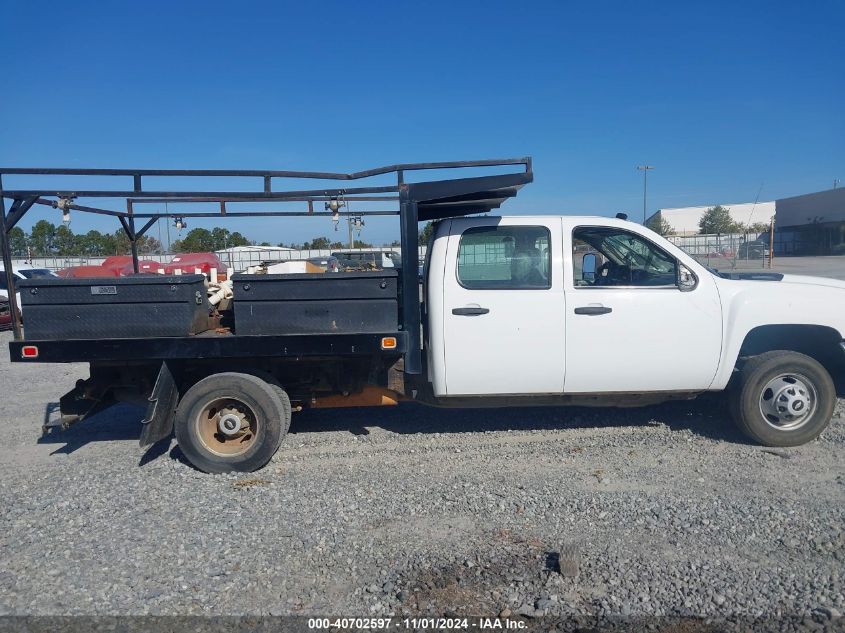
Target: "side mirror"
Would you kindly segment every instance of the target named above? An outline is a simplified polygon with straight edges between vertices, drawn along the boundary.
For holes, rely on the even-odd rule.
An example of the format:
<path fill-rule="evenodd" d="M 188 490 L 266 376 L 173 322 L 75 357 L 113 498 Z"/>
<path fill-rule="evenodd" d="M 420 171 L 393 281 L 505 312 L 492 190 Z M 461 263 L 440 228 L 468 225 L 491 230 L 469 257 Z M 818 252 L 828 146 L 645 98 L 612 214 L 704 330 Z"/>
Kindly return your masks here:
<path fill-rule="evenodd" d="M 684 265 L 679 263 L 678 268 L 678 287 L 682 292 L 694 290 L 697 287 L 698 279 L 694 273 Z"/>
<path fill-rule="evenodd" d="M 596 253 L 586 253 L 582 259 L 582 277 L 583 281 L 594 282 L 596 275 L 598 259 Z"/>

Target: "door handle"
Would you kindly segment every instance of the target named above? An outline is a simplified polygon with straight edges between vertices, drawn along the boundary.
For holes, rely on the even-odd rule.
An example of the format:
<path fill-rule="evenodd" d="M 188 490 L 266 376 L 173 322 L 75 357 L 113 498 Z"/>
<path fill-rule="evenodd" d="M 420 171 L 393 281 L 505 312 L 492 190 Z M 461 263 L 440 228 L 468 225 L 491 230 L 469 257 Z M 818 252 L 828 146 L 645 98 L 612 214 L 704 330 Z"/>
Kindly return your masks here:
<path fill-rule="evenodd" d="M 456 315 L 467 316 L 473 316 L 486 314 L 490 312 L 490 310 L 486 308 L 478 307 L 463 307 L 459 308 L 452 308 L 452 314 Z"/>
<path fill-rule="evenodd" d="M 576 307 L 574 310 L 575 314 L 582 315 L 591 315 L 589 316 L 606 314 L 612 312 L 612 308 L 608 307 L 600 306 L 587 306 L 583 307 Z"/>

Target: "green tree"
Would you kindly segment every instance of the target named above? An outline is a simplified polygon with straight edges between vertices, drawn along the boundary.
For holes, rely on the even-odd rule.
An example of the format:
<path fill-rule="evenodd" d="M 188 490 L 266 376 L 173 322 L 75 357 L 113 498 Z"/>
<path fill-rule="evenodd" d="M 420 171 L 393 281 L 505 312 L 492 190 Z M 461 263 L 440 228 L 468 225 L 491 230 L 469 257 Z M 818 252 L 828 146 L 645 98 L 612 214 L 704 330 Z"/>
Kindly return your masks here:
<path fill-rule="evenodd" d="M 310 241 L 303 244 L 303 249 L 308 250 L 318 250 L 327 249 L 331 248 L 331 243 L 327 237 L 318 237 Z"/>
<path fill-rule="evenodd" d="M 354 248 L 372 248 L 373 246 L 371 243 L 365 242 L 361 240 L 354 240 Z"/>
<path fill-rule="evenodd" d="M 33 255 L 42 256 L 47 256 L 53 254 L 53 243 L 55 239 L 57 229 L 55 225 L 46 220 L 39 220 L 33 227 L 30 234 L 30 245 L 32 249 Z"/>
<path fill-rule="evenodd" d="M 418 245 L 427 245 L 434 228 L 434 223 L 429 220 L 419 232 L 418 237 Z"/>
<path fill-rule="evenodd" d="M 234 231 L 229 236 L 228 243 L 228 247 L 233 247 L 246 246 L 250 243 L 248 239 L 244 237 L 240 232 Z"/>
<path fill-rule="evenodd" d="M 78 240 L 69 227 L 63 225 L 56 228 L 52 250 L 58 255 L 63 256 L 78 255 L 80 250 L 80 245 Z"/>
<path fill-rule="evenodd" d="M 763 222 L 756 222 L 745 226 L 743 229 L 750 233 L 761 233 L 770 231 L 770 224 Z"/>
<path fill-rule="evenodd" d="M 106 237 L 111 238 L 105 241 L 109 248 L 108 254 L 119 255 L 127 255 L 131 254 L 131 245 L 128 237 L 123 229 L 119 229 L 112 235 Z M 136 248 L 139 255 L 157 253 L 163 252 L 160 242 L 155 238 L 144 235 L 137 238 Z"/>
<path fill-rule="evenodd" d="M 96 230 L 89 230 L 86 234 L 77 236 L 77 243 L 79 250 L 79 254 L 93 256 L 101 256 L 110 254 L 111 250 L 106 247 L 105 240 L 107 236 Z"/>
<path fill-rule="evenodd" d="M 159 254 L 163 253 L 163 247 L 158 239 L 147 235 L 145 235 L 138 238 L 137 242 L 138 242 L 137 246 L 139 254 Z"/>
<path fill-rule="evenodd" d="M 742 231 L 741 225 L 733 220 L 728 209 L 718 204 L 717 206 L 710 208 L 704 213 L 699 222 L 700 234 L 726 234 Z"/>
<path fill-rule="evenodd" d="M 648 221 L 646 225 L 648 228 L 662 236 L 674 235 L 674 229 L 668 221 L 660 215 L 656 214 Z"/>
<path fill-rule="evenodd" d="M 215 227 L 211 231 L 211 246 L 208 250 L 218 251 L 233 247 L 250 245 L 250 242 L 240 232 L 230 232 L 227 228 Z"/>
<path fill-rule="evenodd" d="M 22 257 L 27 256 L 28 240 L 25 232 L 19 227 L 14 227 L 9 233 L 9 245 L 13 256 Z"/>
<path fill-rule="evenodd" d="M 230 236 L 230 231 L 227 229 L 219 227 L 215 227 L 211 230 L 212 244 L 212 250 L 222 250 L 229 247 L 228 241 Z"/>
<path fill-rule="evenodd" d="M 111 236 L 110 244 L 111 248 L 109 255 L 126 255 L 130 253 L 130 241 L 124 230 L 122 228 L 115 231 Z"/>
<path fill-rule="evenodd" d="M 214 238 L 211 231 L 203 228 L 194 228 L 181 241 L 181 251 L 186 252 L 206 252 L 215 250 Z"/>

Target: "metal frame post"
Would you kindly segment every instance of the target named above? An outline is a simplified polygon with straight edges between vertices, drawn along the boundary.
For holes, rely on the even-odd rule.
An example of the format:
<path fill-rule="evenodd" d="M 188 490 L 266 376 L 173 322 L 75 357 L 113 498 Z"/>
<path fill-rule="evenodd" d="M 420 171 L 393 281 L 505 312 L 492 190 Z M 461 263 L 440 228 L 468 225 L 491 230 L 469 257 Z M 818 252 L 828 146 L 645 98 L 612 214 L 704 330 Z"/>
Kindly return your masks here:
<path fill-rule="evenodd" d="M 135 230 L 134 219 L 131 215 L 128 219 L 128 223 L 130 231 L 130 245 L 134 274 L 139 274 L 139 265 L 137 247 L 137 236 Z"/>
<path fill-rule="evenodd" d="M 418 206 L 416 201 L 408 199 L 407 185 L 401 184 L 400 189 L 400 217 L 402 250 L 401 261 L 402 290 L 403 328 L 408 333 L 408 346 L 405 356 L 404 373 L 409 374 L 422 374 L 421 347 L 420 306 L 418 275 L 417 243 L 418 245 Z"/>
<path fill-rule="evenodd" d="M 17 304 L 16 288 L 11 256 L 11 246 L 9 240 L 9 232 L 6 226 L 6 217 L 5 200 L 3 196 L 3 192 L 2 175 L 0 175 L 0 252 L 2 252 L 2 256 L 8 291 L 8 297 L 15 341 L 22 340 L 22 333 L 21 324 L 19 320 L 19 307 Z"/>
<path fill-rule="evenodd" d="M 775 216 L 772 216 L 770 223 L 770 241 L 770 251 L 768 264 L 768 268 L 771 269 L 773 265 L 774 243 L 775 220 Z"/>
<path fill-rule="evenodd" d="M 127 202 L 127 221 L 124 227 L 130 241 L 130 250 L 132 258 L 133 270 L 135 274 L 139 274 L 139 266 L 137 250 L 137 236 L 135 228 L 133 210 L 133 202 L 130 198 Z M 134 180 L 136 190 L 140 190 L 140 176 L 135 176 Z"/>

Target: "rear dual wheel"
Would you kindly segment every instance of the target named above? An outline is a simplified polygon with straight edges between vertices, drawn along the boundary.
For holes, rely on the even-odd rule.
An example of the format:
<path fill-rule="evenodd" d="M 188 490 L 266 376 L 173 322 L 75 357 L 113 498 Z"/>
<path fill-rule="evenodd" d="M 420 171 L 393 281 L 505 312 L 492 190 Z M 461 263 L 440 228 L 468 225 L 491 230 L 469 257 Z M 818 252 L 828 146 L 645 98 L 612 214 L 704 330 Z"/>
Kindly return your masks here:
<path fill-rule="evenodd" d="M 766 446 L 781 447 L 797 446 L 811 441 L 820 435 L 830 422 L 836 402 L 836 390 L 830 375 L 822 365 L 811 357 L 796 352 L 780 350 L 765 353 L 748 360 L 740 371 L 730 393 L 730 406 L 732 415 L 739 428 L 752 439 Z"/>
<path fill-rule="evenodd" d="M 251 374 L 227 372 L 212 375 L 196 383 L 181 398 L 175 414 L 175 435 L 181 450 L 193 465 L 204 472 L 213 473 L 253 471 L 267 464 L 278 449 L 290 425 L 291 407 L 287 394 L 280 385 Z"/>

